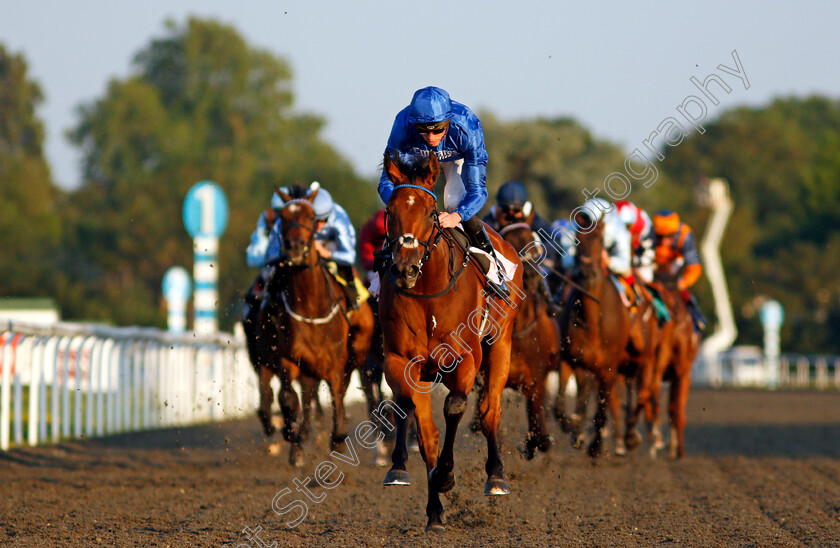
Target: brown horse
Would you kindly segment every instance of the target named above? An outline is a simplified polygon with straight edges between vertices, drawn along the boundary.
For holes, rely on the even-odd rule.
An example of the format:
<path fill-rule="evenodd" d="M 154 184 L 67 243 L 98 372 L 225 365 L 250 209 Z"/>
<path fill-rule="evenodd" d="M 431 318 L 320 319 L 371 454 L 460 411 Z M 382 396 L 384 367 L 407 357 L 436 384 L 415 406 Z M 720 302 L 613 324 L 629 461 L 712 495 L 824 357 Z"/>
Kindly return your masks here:
<path fill-rule="evenodd" d="M 630 324 L 629 343 L 620 370 L 625 381 L 625 393 L 627 409 L 623 441 L 616 446 L 616 454 L 621 456 L 626 454 L 627 449 L 632 450 L 640 445 L 642 437 L 638 430 L 637 425 L 641 411 L 651 409 L 653 395 L 651 390 L 660 335 L 658 320 L 652 303 L 648 298 L 647 290 L 638 284 L 636 291 L 638 297 L 630 313 Z"/>
<path fill-rule="evenodd" d="M 579 232 L 576 259 L 577 272 L 575 281 L 586 291 L 588 295 L 573 287 L 570 292 L 561 315 L 561 356 L 573 367 L 586 369 L 593 373 L 597 383 L 597 406 L 594 418 L 595 431 L 587 453 L 592 457 L 600 456 L 602 449 L 602 431 L 606 422 L 607 403 L 616 421 L 615 433 L 616 445 L 621 446 L 620 430 L 617 418 L 621 416 L 620 401 L 614 389 L 629 340 L 630 324 L 628 313 L 615 286 L 608 276 L 602 262 L 604 225 L 597 219 L 592 219 L 584 213 L 577 213 L 576 218 L 577 225 L 589 229 Z M 580 437 L 580 432 L 575 432 L 573 436 Z"/>
<path fill-rule="evenodd" d="M 560 369 L 559 344 L 560 336 L 557 323 L 549 316 L 547 303 L 540 290 L 543 279 L 538 264 L 546 252 L 535 238 L 531 226 L 534 212 L 524 222 L 514 223 L 502 221 L 499 233 L 516 251 L 523 260 L 523 265 L 527 264 L 531 266 L 523 270 L 523 283 L 526 296 L 519 306 L 512 332 L 512 351 L 509 375 L 506 387 L 522 392 L 527 402 L 528 433 L 523 447 L 523 453 L 528 460 L 533 459 L 537 449 L 544 452 L 550 448 L 552 441 L 545 424 L 545 394 L 547 373 Z M 473 425 L 475 432 L 481 427 L 478 410 Z M 476 403 L 479 408 L 481 401 L 480 397 Z"/>
<path fill-rule="evenodd" d="M 471 258 L 455 240 L 453 233 L 440 227 L 433 186 L 439 173 L 439 162 L 433 153 L 408 165 L 385 154 L 384 169 L 395 185 L 388 204 L 388 246 L 391 264 L 385 271 L 381 283 L 379 311 L 385 346 L 384 370 L 398 407 L 405 412 L 398 418 L 397 441 L 392 456 L 392 466 L 383 483 L 387 485 L 408 485 L 406 437 L 408 421 L 413 412 L 418 428 L 420 448 L 428 473 L 427 530 L 443 531 L 441 493 L 451 490 L 455 484 L 453 451 L 458 425 L 467 408 L 467 399 L 480 366 L 485 374 L 481 410 L 482 429 L 487 441 L 488 457 L 485 467 L 488 478 L 484 489 L 487 495 L 508 494 L 497 438 L 501 412 L 501 395 L 508 378 L 513 323 L 516 311 L 483 290 L 484 275 L 471 265 Z M 488 230 L 496 250 L 518 265 L 514 279 L 508 283 L 514 308 L 523 296 L 521 265 L 513 248 L 492 231 Z M 441 383 L 449 390 L 443 408 L 446 424 L 445 436 L 439 455 L 439 432 L 432 418 L 431 392 Z"/>
<path fill-rule="evenodd" d="M 308 398 L 321 379 L 329 385 L 333 406 L 333 429 L 330 448 L 342 451 L 348 434 L 344 406 L 344 398 L 353 368 L 364 366 L 370 346 L 373 329 L 373 315 L 370 307 L 365 301 L 357 310 L 348 311 L 344 305 L 342 290 L 338 282 L 330 273 L 313 246 L 316 229 L 316 221 L 312 204 L 317 191 L 301 197 L 280 193 L 286 204 L 280 212 L 283 242 L 289 259 L 281 280 L 277 268 L 268 283 L 269 296 L 263 303 L 257 325 L 257 337 L 264 341 L 263 356 L 258 355 L 260 382 L 260 408 L 258 414 L 267 437 L 275 431 L 270 419 L 272 396 L 270 381 L 276 374 L 281 385 L 278 397 L 284 420 L 283 438 L 291 443 L 290 462 L 297 466 L 302 465 L 302 439 L 298 397 L 290 383 L 299 376 L 304 392 L 304 409 L 309 403 Z"/>
<path fill-rule="evenodd" d="M 656 280 L 662 283 L 659 293 L 671 313 L 671 320 L 663 326 L 650 385 L 650 410 L 646 409 L 646 418 L 650 427 L 650 433 L 652 440 L 651 455 L 656 456 L 657 451 L 664 447 L 660 424 L 661 405 L 660 401 L 662 381 L 670 381 L 669 414 L 671 425 L 669 452 L 671 457 L 682 458 L 685 454 L 684 436 L 685 418 L 685 407 L 687 402 L 691 378 L 691 369 L 699 348 L 700 334 L 695 330 L 693 320 L 685 302 L 676 287 L 676 279 L 668 277 Z"/>

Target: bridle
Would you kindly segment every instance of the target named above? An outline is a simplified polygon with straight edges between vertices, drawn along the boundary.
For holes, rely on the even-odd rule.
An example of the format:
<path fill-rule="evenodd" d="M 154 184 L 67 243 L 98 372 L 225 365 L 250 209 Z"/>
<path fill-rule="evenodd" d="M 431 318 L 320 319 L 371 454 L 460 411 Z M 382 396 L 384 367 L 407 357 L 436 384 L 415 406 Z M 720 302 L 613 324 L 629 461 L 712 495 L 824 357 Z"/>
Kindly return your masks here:
<path fill-rule="evenodd" d="M 390 258 L 393 262 L 393 254 L 407 244 L 407 235 L 416 243 L 423 246 L 425 251 L 418 264 L 419 271 L 418 277 L 422 276 L 422 267 L 428 261 L 441 239 L 445 240 L 449 248 L 451 277 L 447 286 L 442 290 L 432 294 L 420 294 L 407 291 L 397 286 L 392 270 L 388 264 L 385 269 L 392 286 L 397 293 L 411 298 L 424 299 L 436 298 L 442 296 L 450 291 L 470 261 L 470 255 L 469 250 L 465 250 L 464 260 L 456 272 L 454 268 L 455 262 L 455 249 L 457 245 L 452 236 L 445 231 L 440 225 L 439 218 L 439 213 L 436 208 L 429 214 L 433 220 L 433 225 L 431 233 L 426 241 L 419 240 L 410 235 L 404 234 L 387 241 L 385 248 L 389 251 Z M 428 193 L 436 200 L 435 194 L 430 190 L 420 185 L 406 184 L 393 186 L 394 191 L 401 188 L 409 188 L 418 189 Z M 386 232 L 388 225 L 388 218 L 393 215 L 386 206 L 385 213 Z"/>

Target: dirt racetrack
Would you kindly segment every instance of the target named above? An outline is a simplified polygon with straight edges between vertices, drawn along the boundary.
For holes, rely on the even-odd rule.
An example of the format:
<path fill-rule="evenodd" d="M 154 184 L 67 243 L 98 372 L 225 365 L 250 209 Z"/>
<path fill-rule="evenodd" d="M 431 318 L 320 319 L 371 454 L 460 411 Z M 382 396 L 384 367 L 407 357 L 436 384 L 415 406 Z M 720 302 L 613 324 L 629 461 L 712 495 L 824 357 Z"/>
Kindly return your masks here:
<path fill-rule="evenodd" d="M 470 433 L 464 420 L 456 449 L 456 489 L 443 496 L 447 529 L 443 534 L 424 533 L 426 476 L 420 455 L 410 454 L 411 487 L 381 487 L 385 470 L 371 466 L 372 452 L 359 449 L 359 466 L 334 460 L 345 478 L 329 492 L 314 486 L 311 492 L 323 502 L 309 504 L 308 516 L 293 530 L 284 525 L 297 511 L 281 517 L 272 510 L 272 499 L 284 486 L 295 490 L 294 477 L 304 481 L 328 455 L 326 434 L 307 443 L 307 466 L 295 470 L 286 463 L 287 446 L 280 457 L 267 455 L 256 419 L 127 435 L 0 453 L 0 546 L 257 546 L 259 541 L 249 541 L 242 529 L 262 527 L 259 537 L 269 546 L 567 546 L 840 546 L 840 393 L 729 391 L 694 390 L 689 399 L 687 439 L 688 455 L 683 461 L 649 458 L 645 447 L 625 459 L 610 455 L 593 465 L 583 452 L 573 450 L 553 423 L 554 448 L 531 463 L 523 460 L 515 450 L 526 430 L 520 395 L 505 395 L 503 449 L 511 496 L 483 497 L 485 445 L 482 437 Z M 363 419 L 360 407 L 351 409 L 354 422 Z M 294 492 L 282 499 L 285 504 L 302 495 Z"/>

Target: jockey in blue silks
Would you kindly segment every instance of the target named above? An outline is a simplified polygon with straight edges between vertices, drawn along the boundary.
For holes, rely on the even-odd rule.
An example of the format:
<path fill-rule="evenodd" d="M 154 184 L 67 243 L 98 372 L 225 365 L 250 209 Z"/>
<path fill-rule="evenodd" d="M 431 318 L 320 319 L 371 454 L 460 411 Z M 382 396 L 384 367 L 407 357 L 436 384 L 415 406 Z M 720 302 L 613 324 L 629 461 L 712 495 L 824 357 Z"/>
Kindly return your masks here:
<path fill-rule="evenodd" d="M 312 206 L 315 214 L 316 224 L 316 233 L 314 239 L 315 250 L 329 263 L 334 263 L 338 273 L 345 283 L 343 285 L 349 309 L 358 309 L 358 294 L 355 283 L 355 273 L 353 268 L 356 258 L 356 236 L 355 229 L 346 211 L 339 205 L 334 202 L 329 192 L 314 181 L 310 187 L 310 192 L 318 191 Z M 282 223 L 279 218 L 271 232 L 265 258 L 266 265 L 278 265 L 283 260 Z"/>
<path fill-rule="evenodd" d="M 488 156 L 485 148 L 483 130 L 478 117 L 466 106 L 450 99 L 449 94 L 441 88 L 430 86 L 416 91 L 410 104 L 396 115 L 385 153 L 419 156 L 426 156 L 432 151 L 441 163 L 441 168 L 446 178 L 444 194 L 444 205 L 446 212 L 440 213 L 439 220 L 441 228 L 451 228 L 461 224 L 473 245 L 495 257 L 491 241 L 481 221 L 476 215 L 487 200 L 486 177 L 486 165 Z M 383 168 L 378 190 L 382 201 L 387 204 L 394 186 Z M 503 282 L 501 286 L 488 279 L 487 283 L 489 288 L 504 298 L 509 297 L 509 291 Z"/>

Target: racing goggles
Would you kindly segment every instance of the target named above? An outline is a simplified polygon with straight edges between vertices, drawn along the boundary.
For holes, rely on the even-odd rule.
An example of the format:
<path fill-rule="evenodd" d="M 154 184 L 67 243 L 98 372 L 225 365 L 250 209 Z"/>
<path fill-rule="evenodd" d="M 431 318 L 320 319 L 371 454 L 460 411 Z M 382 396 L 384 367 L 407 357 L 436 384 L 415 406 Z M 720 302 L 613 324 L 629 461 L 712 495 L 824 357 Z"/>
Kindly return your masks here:
<path fill-rule="evenodd" d="M 442 133 L 446 131 L 451 121 L 447 120 L 442 122 L 428 123 L 424 123 L 416 124 L 417 131 L 422 134 L 428 134 L 437 135 Z"/>

